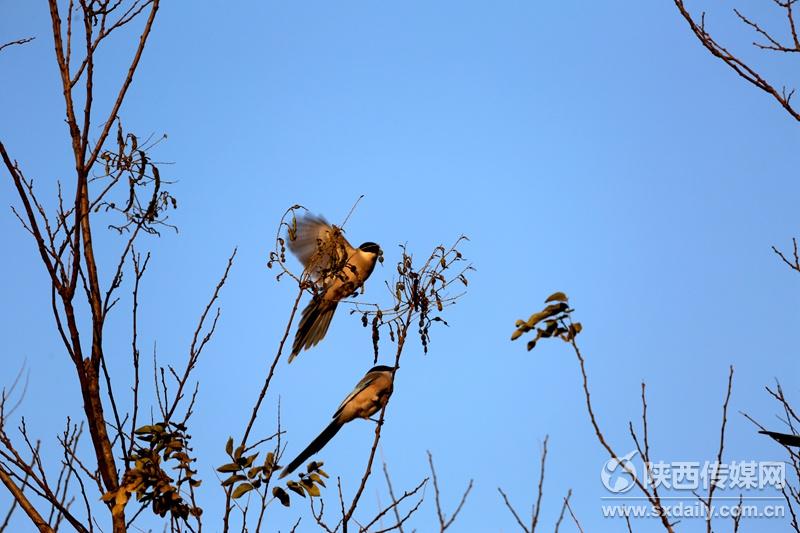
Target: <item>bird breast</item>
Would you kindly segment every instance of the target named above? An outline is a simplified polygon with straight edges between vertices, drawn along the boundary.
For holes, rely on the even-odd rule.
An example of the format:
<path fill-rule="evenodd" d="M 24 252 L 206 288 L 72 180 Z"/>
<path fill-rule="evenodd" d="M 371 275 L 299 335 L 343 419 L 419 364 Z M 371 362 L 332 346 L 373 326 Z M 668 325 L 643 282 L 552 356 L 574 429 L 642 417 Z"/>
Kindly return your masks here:
<path fill-rule="evenodd" d="M 346 266 L 326 283 L 326 288 L 324 298 L 333 301 L 338 301 L 349 296 L 358 290 L 369 276 L 374 268 L 377 256 L 374 254 L 357 249 L 355 249 L 349 254 Z"/>
<path fill-rule="evenodd" d="M 358 418 L 369 418 L 385 406 L 392 392 L 393 385 L 391 375 L 380 375 L 361 391 L 352 398 L 342 409 L 341 417 L 344 421 L 348 421 Z"/>

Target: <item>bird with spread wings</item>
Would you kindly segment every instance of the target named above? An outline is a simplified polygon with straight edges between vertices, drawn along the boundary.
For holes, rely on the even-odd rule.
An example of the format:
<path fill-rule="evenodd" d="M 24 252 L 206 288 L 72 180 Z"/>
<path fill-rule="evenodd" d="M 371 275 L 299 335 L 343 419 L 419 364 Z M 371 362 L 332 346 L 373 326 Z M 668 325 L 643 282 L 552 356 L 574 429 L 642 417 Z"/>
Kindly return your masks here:
<path fill-rule="evenodd" d="M 311 348 L 319 343 L 327 333 L 334 313 L 340 301 L 358 291 L 373 272 L 376 262 L 382 259 L 382 251 L 379 245 L 373 242 L 366 242 L 355 248 L 344 238 L 341 228 L 327 223 L 323 218 L 310 215 L 306 215 L 297 220 L 295 228 L 290 229 L 288 237 L 288 247 L 305 268 L 304 273 L 315 285 L 315 294 L 302 313 L 289 360 L 290 363 L 302 350 Z"/>

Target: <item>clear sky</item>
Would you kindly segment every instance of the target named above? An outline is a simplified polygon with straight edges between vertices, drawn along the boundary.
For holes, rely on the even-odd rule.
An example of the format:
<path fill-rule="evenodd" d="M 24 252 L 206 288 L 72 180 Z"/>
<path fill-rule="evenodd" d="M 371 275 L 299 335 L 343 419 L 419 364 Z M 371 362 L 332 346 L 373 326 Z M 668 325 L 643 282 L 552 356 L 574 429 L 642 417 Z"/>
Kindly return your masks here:
<path fill-rule="evenodd" d="M 265 267 L 276 225 L 285 208 L 296 203 L 340 222 L 358 195 L 366 195 L 346 227 L 351 242 L 377 241 L 388 260 L 370 278 L 365 299 L 383 299 L 382 282 L 391 278 L 402 241 L 419 256 L 463 233 L 472 239 L 462 250 L 475 267 L 467 296 L 446 314 L 450 327 L 435 328 L 427 356 L 415 341 L 408 346 L 387 415 L 381 451 L 400 491 L 427 476 L 426 449 L 434 453 L 446 508 L 452 510 L 470 477 L 476 483 L 455 531 L 514 531 L 516 526 L 496 491 L 501 485 L 521 512 L 531 509 L 541 441 L 551 436 L 542 517 L 547 531 L 557 519 L 562 496 L 572 487 L 574 510 L 587 531 L 621 530 L 625 524 L 602 519 L 600 471 L 607 456 L 594 437 L 584 406 L 576 360 L 564 343 L 544 343 L 531 353 L 509 339 L 515 319 L 528 317 L 553 290 L 567 292 L 585 329 L 578 339 L 585 353 L 595 405 L 605 433 L 621 453 L 634 449 L 627 434 L 627 420 L 639 420 L 639 381 L 648 381 L 652 456 L 668 462 L 714 459 L 728 365 L 736 366 L 725 457 L 740 460 L 781 460 L 781 449 L 755 432 L 740 410 L 780 428 L 776 406 L 762 389 L 776 378 L 797 398 L 798 295 L 800 279 L 779 262 L 769 246 L 787 247 L 800 232 L 797 213 L 800 128 L 771 100 L 702 49 L 671 2 L 608 1 L 602 2 L 165 2 L 121 116 L 126 128 L 141 135 L 168 133 L 156 151 L 180 205 L 173 218 L 181 232 L 144 240 L 154 254 L 142 291 L 141 346 L 148 355 L 155 342 L 162 363 L 183 362 L 194 325 L 233 247 L 240 250 L 222 298 L 223 312 L 218 332 L 196 370 L 201 387 L 193 428 L 207 531 L 216 531 L 223 502 L 212 469 L 223 462 L 226 436 L 240 434 L 288 317 L 294 288 Z M 46 274 L 30 241 L 8 208 L 0 211 L 4 308 L 0 325 L 5 354 L 0 380 L 8 384 L 26 360 L 31 381 L 21 412 L 55 461 L 55 435 L 81 404 L 73 372 L 53 327 Z M 69 149 L 45 2 L 1 1 L 0 42 L 35 34 L 35 42 L 0 53 L 0 137 L 42 192 L 70 176 Z M 324 343 L 280 370 L 255 431 L 270 434 L 279 396 L 291 455 L 323 428 L 340 400 L 371 365 L 371 340 L 358 319 L 339 312 Z M 321 455 L 329 472 L 341 476 L 351 494 L 371 443 L 372 424 L 356 422 L 345 428 Z M 112 371 L 123 384 L 129 371 L 128 304 L 111 321 L 105 341 Z M 115 85 L 131 52 L 120 37 L 101 57 L 98 92 Z M 752 37 L 714 3 L 708 26 L 743 49 Z M 308 508 L 295 504 L 289 513 L 275 505 L 267 529 L 287 531 L 300 508 L 309 528 Z M 360 516 L 367 517 L 387 498 L 381 475 L 369 484 Z M 800 81 L 792 64 L 767 57 L 765 68 L 781 80 Z M 435 514 L 431 490 L 414 523 L 419 531 L 429 531 Z M 98 225 L 100 258 L 109 260 L 121 242 Z M 18 203 L 6 174 L 0 182 L 0 205 Z M 783 531 L 780 523 L 760 519 L 750 531 Z M 766 2 L 753 13 L 780 25 Z M 658 531 L 652 519 L 638 523 L 636 531 Z M 681 530 L 700 531 L 701 522 L 688 520 Z"/>

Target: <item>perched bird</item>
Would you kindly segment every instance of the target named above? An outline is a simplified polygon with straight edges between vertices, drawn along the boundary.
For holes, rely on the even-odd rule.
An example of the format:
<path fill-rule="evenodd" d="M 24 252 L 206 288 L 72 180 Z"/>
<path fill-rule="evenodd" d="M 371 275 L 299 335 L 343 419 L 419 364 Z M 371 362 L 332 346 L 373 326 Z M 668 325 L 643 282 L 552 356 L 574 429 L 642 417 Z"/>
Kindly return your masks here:
<path fill-rule="evenodd" d="M 317 284 L 317 292 L 302 313 L 289 360 L 290 363 L 301 350 L 313 347 L 324 338 L 339 301 L 355 293 L 364 283 L 371 274 L 377 261 L 382 258 L 382 251 L 379 245 L 373 242 L 366 242 L 355 248 L 345 239 L 340 228 L 328 224 L 323 218 L 307 215 L 297 221 L 296 230 L 290 232 L 288 240 L 289 248 L 303 265 L 309 278 Z"/>
<path fill-rule="evenodd" d="M 789 446 L 800 447 L 800 435 L 787 434 L 763 430 L 758 433 L 767 435 L 779 443 L 785 446 Z"/>
<path fill-rule="evenodd" d="M 359 382 L 354 389 L 343 401 L 334 414 L 332 422 L 292 461 L 283 470 L 279 478 L 287 476 L 313 455 L 320 451 L 336 434 L 344 424 L 358 418 L 368 419 L 383 408 L 386 404 L 393 390 L 394 368 L 387 366 L 379 365 L 372 367 Z"/>

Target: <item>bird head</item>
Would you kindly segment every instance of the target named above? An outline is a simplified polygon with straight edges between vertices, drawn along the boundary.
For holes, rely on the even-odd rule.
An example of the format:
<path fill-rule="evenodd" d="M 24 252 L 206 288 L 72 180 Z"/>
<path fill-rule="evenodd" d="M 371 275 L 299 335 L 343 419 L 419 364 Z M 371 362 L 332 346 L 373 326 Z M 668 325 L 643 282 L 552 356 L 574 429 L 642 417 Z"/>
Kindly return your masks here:
<path fill-rule="evenodd" d="M 360 250 L 369 253 L 371 253 L 377 256 L 377 260 L 383 263 L 383 252 L 379 245 L 373 242 L 368 241 L 361 244 L 359 247 Z"/>
<path fill-rule="evenodd" d="M 383 365 L 376 365 L 369 370 L 368 373 L 373 372 L 394 372 L 394 367 Z"/>

